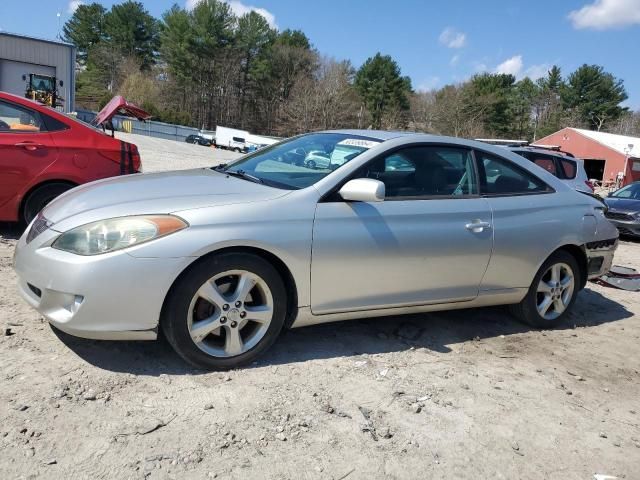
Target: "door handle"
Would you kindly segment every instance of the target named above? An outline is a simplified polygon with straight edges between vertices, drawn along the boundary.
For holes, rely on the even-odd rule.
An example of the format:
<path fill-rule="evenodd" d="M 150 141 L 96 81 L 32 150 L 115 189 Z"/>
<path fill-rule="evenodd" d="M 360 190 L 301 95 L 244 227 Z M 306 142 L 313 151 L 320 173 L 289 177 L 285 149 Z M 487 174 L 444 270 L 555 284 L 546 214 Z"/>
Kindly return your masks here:
<path fill-rule="evenodd" d="M 43 148 L 44 146 L 43 144 L 32 142 L 24 141 L 26 142 L 19 142 L 14 145 L 17 147 L 22 147 L 30 151 L 34 151 L 40 148 Z"/>
<path fill-rule="evenodd" d="M 491 228 L 491 224 L 488 222 L 478 220 L 474 220 L 474 221 L 465 225 L 465 228 L 475 233 L 480 233 L 486 229 L 488 229 L 487 230 Z"/>

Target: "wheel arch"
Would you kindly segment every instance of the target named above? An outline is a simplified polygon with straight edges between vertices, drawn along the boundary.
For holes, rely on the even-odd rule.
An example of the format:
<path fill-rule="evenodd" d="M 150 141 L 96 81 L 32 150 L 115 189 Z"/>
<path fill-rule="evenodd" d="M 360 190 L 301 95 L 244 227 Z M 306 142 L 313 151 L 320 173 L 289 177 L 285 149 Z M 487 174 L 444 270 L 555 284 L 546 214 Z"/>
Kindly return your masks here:
<path fill-rule="evenodd" d="M 287 311 L 285 321 L 285 328 L 289 328 L 293 323 L 296 317 L 298 308 L 298 297 L 297 286 L 292 273 L 283 260 L 276 255 L 269 251 L 258 247 L 248 246 L 231 246 L 214 250 L 196 259 L 185 268 L 180 273 L 173 281 L 165 296 L 161 311 L 161 318 L 165 310 L 167 300 L 180 279 L 187 274 L 193 268 L 210 257 L 227 253 L 238 253 L 251 254 L 259 257 L 269 262 L 278 272 L 284 282 L 287 293 Z"/>
<path fill-rule="evenodd" d="M 583 246 L 579 246 L 574 244 L 568 244 L 560 247 L 555 250 L 551 255 L 559 251 L 565 251 L 573 256 L 576 260 L 580 269 L 580 289 L 584 288 L 587 282 L 588 274 L 588 261 L 587 257 L 586 252 Z"/>

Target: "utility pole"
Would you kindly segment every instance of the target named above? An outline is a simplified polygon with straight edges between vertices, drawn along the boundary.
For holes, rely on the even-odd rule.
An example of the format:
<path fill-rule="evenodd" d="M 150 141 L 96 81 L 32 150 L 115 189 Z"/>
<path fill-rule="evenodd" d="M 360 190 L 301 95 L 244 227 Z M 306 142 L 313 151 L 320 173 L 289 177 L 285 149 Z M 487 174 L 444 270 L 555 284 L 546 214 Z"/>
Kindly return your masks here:
<path fill-rule="evenodd" d="M 62 40 L 60 25 L 61 19 L 61 12 L 57 12 L 57 38 L 60 40 Z"/>

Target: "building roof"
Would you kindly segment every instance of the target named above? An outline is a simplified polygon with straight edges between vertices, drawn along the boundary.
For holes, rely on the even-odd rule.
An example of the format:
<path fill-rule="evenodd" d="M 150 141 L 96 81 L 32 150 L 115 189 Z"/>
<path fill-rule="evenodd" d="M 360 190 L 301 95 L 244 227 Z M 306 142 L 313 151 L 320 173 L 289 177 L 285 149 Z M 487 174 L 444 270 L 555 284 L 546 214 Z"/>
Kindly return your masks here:
<path fill-rule="evenodd" d="M 75 45 L 61 40 L 55 40 L 32 36 L 20 34 L 4 31 L 0 31 L 0 36 L 6 36 L 42 42 L 68 47 L 75 48 Z"/>
<path fill-rule="evenodd" d="M 570 128 L 584 136 L 596 141 L 601 144 L 624 155 L 634 157 L 640 157 L 640 138 L 602 132 L 588 130 L 575 128 Z"/>

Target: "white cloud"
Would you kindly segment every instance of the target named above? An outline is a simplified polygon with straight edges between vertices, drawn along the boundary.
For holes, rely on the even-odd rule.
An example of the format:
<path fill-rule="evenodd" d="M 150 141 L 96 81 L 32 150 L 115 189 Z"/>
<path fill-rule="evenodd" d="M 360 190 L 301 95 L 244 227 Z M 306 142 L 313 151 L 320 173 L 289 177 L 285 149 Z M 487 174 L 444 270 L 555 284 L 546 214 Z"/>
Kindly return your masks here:
<path fill-rule="evenodd" d="M 461 48 L 465 45 L 466 41 L 466 34 L 455 29 L 451 27 L 446 27 L 442 32 L 439 37 L 439 42 L 449 48 Z"/>
<path fill-rule="evenodd" d="M 455 54 L 451 59 L 449 63 L 452 67 L 457 65 L 458 64 L 460 59 L 460 55 L 459 54 Z"/>
<path fill-rule="evenodd" d="M 524 72 L 523 77 L 528 77 L 534 81 L 538 79 L 546 76 L 551 67 L 549 64 L 539 64 L 537 65 L 533 65 L 527 68 Z"/>
<path fill-rule="evenodd" d="M 474 61 L 472 65 L 473 65 L 473 68 L 476 73 L 479 73 L 488 71 L 488 67 L 486 64 L 486 63 L 475 61 Z"/>
<path fill-rule="evenodd" d="M 596 0 L 592 3 L 587 5 L 578 10 L 571 11 L 568 16 L 575 29 L 590 29 L 603 30 L 613 28 L 620 28 L 636 24 L 640 24 L 640 0 Z"/>
<path fill-rule="evenodd" d="M 416 90 L 420 92 L 425 92 L 430 91 L 437 87 L 438 86 L 440 82 L 440 78 L 436 76 L 433 76 L 428 78 L 417 86 Z"/>
<path fill-rule="evenodd" d="M 275 15 L 270 12 L 266 9 L 245 4 L 238 0 L 224 0 L 229 6 L 235 15 L 240 16 L 253 11 L 264 17 L 272 28 L 277 28 Z M 186 0 L 185 7 L 188 10 L 192 10 L 201 0 Z"/>
<path fill-rule="evenodd" d="M 502 74 L 510 74 L 519 77 L 523 67 L 522 55 L 515 55 L 498 65 L 495 70 L 495 73 Z"/>
<path fill-rule="evenodd" d="M 83 0 L 70 0 L 67 9 L 69 14 L 71 14 L 75 13 L 75 12 L 79 6 L 84 4 Z"/>
<path fill-rule="evenodd" d="M 494 72 L 500 74 L 510 74 L 515 76 L 517 80 L 527 77 L 534 81 L 542 77 L 546 76 L 551 66 L 548 64 L 536 64 L 525 68 L 522 55 L 516 55 L 501 63 L 495 68 Z"/>

